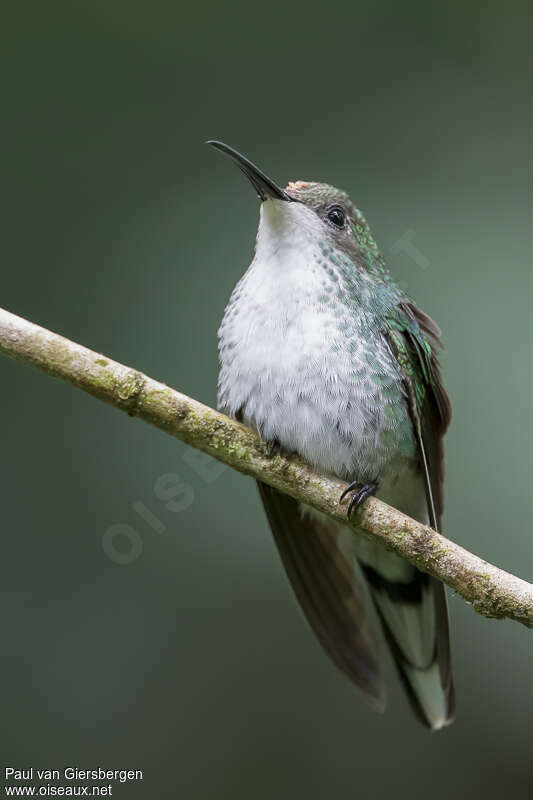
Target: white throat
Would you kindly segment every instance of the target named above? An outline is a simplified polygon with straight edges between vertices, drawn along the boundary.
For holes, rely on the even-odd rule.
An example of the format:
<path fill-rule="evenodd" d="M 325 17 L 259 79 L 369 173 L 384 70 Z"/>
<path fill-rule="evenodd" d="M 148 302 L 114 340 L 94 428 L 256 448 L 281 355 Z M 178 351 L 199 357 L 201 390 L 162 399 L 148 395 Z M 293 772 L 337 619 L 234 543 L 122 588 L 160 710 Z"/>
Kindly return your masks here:
<path fill-rule="evenodd" d="M 282 277 L 276 272 L 291 273 L 304 269 L 319 257 L 318 242 L 323 234 L 322 223 L 313 211 L 300 203 L 269 199 L 262 203 L 260 210 L 260 218 L 256 242 L 255 256 L 250 268 L 260 267 L 268 270 L 273 284 Z"/>

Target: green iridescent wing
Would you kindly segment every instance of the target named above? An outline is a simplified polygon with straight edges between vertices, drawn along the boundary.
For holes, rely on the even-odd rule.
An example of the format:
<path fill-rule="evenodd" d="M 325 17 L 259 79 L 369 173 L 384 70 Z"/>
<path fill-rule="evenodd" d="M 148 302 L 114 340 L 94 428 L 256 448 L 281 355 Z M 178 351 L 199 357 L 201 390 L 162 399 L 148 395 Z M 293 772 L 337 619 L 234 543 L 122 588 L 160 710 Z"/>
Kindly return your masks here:
<path fill-rule="evenodd" d="M 442 347 L 439 328 L 430 318 L 406 299 L 396 305 L 394 318 L 389 320 L 388 339 L 403 372 L 406 397 L 420 453 L 420 466 L 424 480 L 430 523 L 434 529 L 440 530 L 443 507 L 443 492 L 444 464 L 442 439 L 451 419 L 451 404 L 442 383 L 438 354 Z M 455 697 L 452 676 L 447 606 L 444 585 L 430 577 L 429 584 L 434 601 L 435 661 L 439 667 L 441 689 L 444 693 L 447 725 L 454 717 Z M 425 719 L 417 692 L 408 679 L 405 656 L 392 643 L 392 648 L 399 671 L 415 710 Z M 396 641 L 392 624 L 384 619 L 385 632 L 389 641 Z M 415 581 L 420 586 L 427 577 L 418 572 Z"/>
<path fill-rule="evenodd" d="M 402 301 L 396 307 L 394 317 L 389 318 L 388 339 L 403 372 L 408 404 L 420 452 L 421 467 L 424 474 L 426 493 L 432 526 L 439 531 L 443 507 L 443 485 L 444 471 L 442 438 L 451 420 L 451 404 L 442 382 L 438 354 L 442 347 L 440 330 L 433 320 L 409 301 Z"/>

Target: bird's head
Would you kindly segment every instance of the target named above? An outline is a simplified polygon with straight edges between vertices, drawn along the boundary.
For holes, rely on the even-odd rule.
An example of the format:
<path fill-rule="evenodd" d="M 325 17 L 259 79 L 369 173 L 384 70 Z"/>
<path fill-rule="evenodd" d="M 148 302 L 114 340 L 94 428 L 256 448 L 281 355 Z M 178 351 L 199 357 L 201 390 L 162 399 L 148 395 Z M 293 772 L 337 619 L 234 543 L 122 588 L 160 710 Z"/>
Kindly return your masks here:
<path fill-rule="evenodd" d="M 209 143 L 230 157 L 249 179 L 262 202 L 257 247 L 277 250 L 284 245 L 288 248 L 303 247 L 315 245 L 346 254 L 354 264 L 364 268 L 381 257 L 362 212 L 354 205 L 347 193 L 328 184 L 301 180 L 289 182 L 283 189 L 239 152 L 219 141 L 209 141 Z"/>

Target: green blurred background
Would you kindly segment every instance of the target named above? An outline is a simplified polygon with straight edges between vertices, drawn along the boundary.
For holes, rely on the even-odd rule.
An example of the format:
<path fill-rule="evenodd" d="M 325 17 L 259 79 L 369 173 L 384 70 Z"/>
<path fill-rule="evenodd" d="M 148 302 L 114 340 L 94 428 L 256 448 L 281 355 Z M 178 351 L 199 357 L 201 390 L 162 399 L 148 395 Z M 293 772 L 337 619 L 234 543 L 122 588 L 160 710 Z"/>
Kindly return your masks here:
<path fill-rule="evenodd" d="M 531 577 L 531 302 L 527 125 L 529 72 L 526 3 L 441 2 L 286 4 L 93 1 L 7 4 L 1 29 L 2 299 L 4 307 L 156 377 L 209 404 L 215 404 L 217 364 L 216 331 L 229 293 L 251 258 L 259 207 L 251 189 L 229 161 L 202 144 L 206 138 L 220 138 L 242 150 L 276 179 L 322 179 L 347 189 L 366 214 L 396 277 L 445 331 L 444 371 L 456 414 L 447 439 L 447 533 L 473 551 L 525 578 Z M 15 767 L 143 769 L 143 783 L 115 786 L 114 796 L 206 799 L 384 797 L 526 798 L 532 751 L 531 634 L 515 623 L 483 620 L 458 597 L 450 597 L 458 704 L 454 726 L 432 736 L 413 719 L 387 658 L 389 706 L 385 716 L 373 715 L 323 654 L 297 608 L 278 559 L 252 480 L 194 459 L 180 442 L 34 370 L 6 359 L 0 361 L 2 528 L 2 761 Z M 177 473 L 185 485 L 181 511 L 169 510 L 154 485 L 166 473 Z M 109 558 L 101 541 L 119 522 L 131 526 L 130 538 L 114 536 Z M 414 259 L 397 244 L 407 234 L 419 253 Z M 140 554 L 122 566 L 116 561 L 131 550 L 131 536 Z"/>

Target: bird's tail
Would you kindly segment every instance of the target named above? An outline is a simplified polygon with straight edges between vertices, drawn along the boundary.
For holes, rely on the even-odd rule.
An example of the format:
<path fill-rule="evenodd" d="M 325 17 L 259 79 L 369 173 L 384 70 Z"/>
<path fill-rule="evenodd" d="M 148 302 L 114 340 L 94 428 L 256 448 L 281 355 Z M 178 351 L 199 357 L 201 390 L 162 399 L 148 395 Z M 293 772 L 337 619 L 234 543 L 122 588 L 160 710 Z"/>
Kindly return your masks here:
<path fill-rule="evenodd" d="M 368 558 L 360 564 L 369 584 L 371 594 L 402 681 L 413 709 L 421 721 L 430 728 L 436 730 L 450 723 L 454 716 L 455 699 L 451 668 L 447 604 L 444 587 L 439 581 L 413 567 L 394 555 L 379 548 L 374 554 L 371 565 Z"/>

